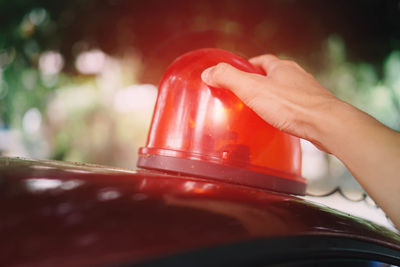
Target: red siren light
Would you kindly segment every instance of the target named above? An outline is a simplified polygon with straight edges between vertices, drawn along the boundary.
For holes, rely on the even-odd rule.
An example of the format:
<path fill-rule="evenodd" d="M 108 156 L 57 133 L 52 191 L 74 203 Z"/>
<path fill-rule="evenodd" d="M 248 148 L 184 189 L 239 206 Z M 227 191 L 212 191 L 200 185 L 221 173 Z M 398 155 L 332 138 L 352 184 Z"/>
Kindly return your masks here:
<path fill-rule="evenodd" d="M 229 52 L 218 49 L 200 49 L 185 54 L 175 60 L 167 69 L 161 81 L 156 105 L 146 147 L 140 148 L 137 166 L 143 168 L 190 175 L 209 179 L 220 180 L 265 189 L 294 194 L 305 194 L 306 182 L 301 176 L 301 151 L 299 139 L 278 130 L 264 121 L 229 90 L 209 87 L 201 79 L 202 71 L 221 62 L 225 62 L 241 70 L 253 73 L 265 74 L 261 70 L 252 65 L 245 59 Z"/>

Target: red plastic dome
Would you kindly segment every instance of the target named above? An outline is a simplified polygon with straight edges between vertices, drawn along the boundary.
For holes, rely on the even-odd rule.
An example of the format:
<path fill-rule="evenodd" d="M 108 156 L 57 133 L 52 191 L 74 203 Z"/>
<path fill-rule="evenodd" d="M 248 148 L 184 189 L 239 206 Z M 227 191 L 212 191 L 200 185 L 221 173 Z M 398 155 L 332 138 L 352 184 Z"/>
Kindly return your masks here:
<path fill-rule="evenodd" d="M 296 194 L 305 194 L 306 182 L 301 176 L 301 151 L 299 139 L 284 133 L 273 127 L 264 121 L 229 90 L 209 87 L 201 79 L 202 71 L 221 62 L 226 62 L 241 70 L 264 75 L 262 71 L 250 64 L 247 60 L 229 52 L 217 49 L 200 49 L 185 54 L 174 61 L 167 69 L 160 83 L 157 102 L 146 147 L 139 149 L 138 167 L 192 175 L 206 178 L 226 181 L 264 189 Z"/>

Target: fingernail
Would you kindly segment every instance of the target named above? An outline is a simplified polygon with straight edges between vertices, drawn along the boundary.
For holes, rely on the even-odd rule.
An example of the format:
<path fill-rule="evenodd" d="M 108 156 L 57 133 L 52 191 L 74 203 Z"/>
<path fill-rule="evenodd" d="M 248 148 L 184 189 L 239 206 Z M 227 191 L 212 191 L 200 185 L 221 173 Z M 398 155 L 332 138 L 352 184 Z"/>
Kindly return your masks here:
<path fill-rule="evenodd" d="M 201 77 L 204 83 L 205 82 L 207 84 L 211 84 L 210 71 L 211 71 L 213 67 L 211 67 L 207 69 L 202 72 Z"/>

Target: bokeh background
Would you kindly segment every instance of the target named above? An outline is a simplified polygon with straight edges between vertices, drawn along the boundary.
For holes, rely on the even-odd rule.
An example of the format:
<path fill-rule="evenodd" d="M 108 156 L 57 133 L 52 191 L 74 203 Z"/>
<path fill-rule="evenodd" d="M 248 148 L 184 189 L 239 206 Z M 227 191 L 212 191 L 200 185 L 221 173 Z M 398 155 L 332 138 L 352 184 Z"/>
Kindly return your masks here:
<path fill-rule="evenodd" d="M 249 57 L 265 53 L 271 53 L 298 61 L 307 70 L 316 76 L 317 80 L 336 95 L 360 108 L 395 130 L 400 130 L 400 0 L 342 0 L 330 1 L 308 0 L 265 0 L 187 1 L 82 0 L 56 1 L 30 0 L 0 1 L 0 155 L 84 162 L 135 168 L 138 148 L 145 143 L 157 93 L 157 85 L 163 72 L 173 59 L 185 52 L 201 47 L 218 47 Z M 321 152 L 308 142 L 303 141 L 303 174 L 309 181 L 308 194 L 322 196 L 338 187 L 342 190 L 327 197 L 306 197 L 313 200 L 372 220 L 391 227 L 384 215 L 366 195 L 342 163 L 333 156 Z"/>

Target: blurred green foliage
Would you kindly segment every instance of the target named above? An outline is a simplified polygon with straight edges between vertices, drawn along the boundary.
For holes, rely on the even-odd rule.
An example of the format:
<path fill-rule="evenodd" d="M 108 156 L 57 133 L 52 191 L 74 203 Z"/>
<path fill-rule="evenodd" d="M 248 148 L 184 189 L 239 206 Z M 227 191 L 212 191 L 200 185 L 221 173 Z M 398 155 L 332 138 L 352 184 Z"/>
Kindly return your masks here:
<path fill-rule="evenodd" d="M 326 62 L 326 68 L 318 72 L 319 81 L 327 88 L 331 90 L 338 97 L 356 106 L 362 110 L 370 114 L 388 126 L 399 131 L 400 129 L 400 51 L 392 51 L 384 60 L 382 71 L 382 78 L 379 78 L 377 67 L 367 62 L 360 62 L 356 63 L 349 61 L 346 57 L 346 46 L 343 40 L 338 36 L 334 35 L 326 40 L 324 59 Z"/>

